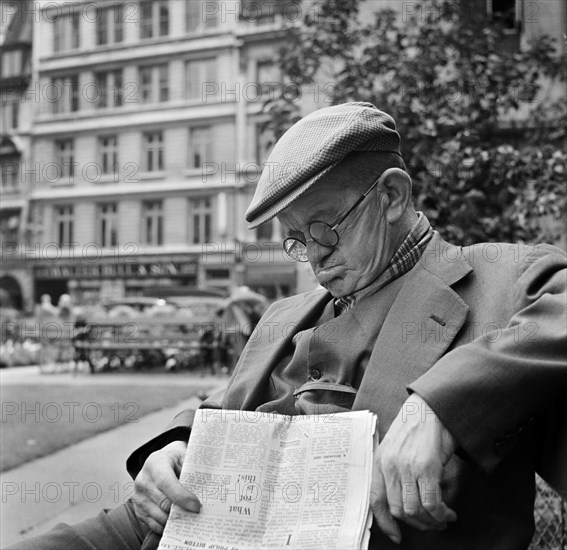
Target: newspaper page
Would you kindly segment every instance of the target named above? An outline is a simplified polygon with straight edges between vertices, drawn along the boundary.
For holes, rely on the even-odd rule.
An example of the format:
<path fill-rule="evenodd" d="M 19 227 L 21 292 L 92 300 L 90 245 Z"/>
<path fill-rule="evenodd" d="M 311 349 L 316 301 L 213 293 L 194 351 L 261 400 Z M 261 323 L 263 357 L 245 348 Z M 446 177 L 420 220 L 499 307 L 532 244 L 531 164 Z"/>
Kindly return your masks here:
<path fill-rule="evenodd" d="M 321 415 L 289 416 L 249 411 L 213 410 L 202 409 L 197 412 L 179 481 L 199 497 L 202 505 L 200 513 L 191 513 L 173 505 L 158 550 L 185 550 L 199 548 L 213 550 L 274 549 L 367 549 L 372 515 L 368 504 L 372 470 L 372 453 L 376 416 L 368 411 Z"/>

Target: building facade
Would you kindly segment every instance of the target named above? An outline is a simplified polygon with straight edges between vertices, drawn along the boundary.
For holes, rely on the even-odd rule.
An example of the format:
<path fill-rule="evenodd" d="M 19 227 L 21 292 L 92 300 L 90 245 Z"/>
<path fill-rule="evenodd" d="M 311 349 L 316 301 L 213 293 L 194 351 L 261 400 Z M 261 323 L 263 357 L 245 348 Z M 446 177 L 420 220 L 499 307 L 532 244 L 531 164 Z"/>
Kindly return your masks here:
<path fill-rule="evenodd" d="M 2 261 L 0 265 L 0 306 L 30 310 L 33 305 L 33 278 L 30 270 L 20 256 L 21 248 L 27 236 L 27 226 L 30 189 L 27 184 L 25 173 L 26 167 L 31 164 L 32 152 L 32 136 L 33 105 L 26 101 L 26 95 L 32 83 L 32 42 L 33 38 L 32 1 L 25 0 L 20 2 L 3 2 L 0 8 L 1 25 L 0 90 L 0 168 L 1 172 L 0 193 L 0 248 L 2 252 Z"/>
<path fill-rule="evenodd" d="M 281 255 L 276 222 L 258 232 L 248 232 L 243 217 L 260 172 L 257 130 L 263 98 L 256 81 L 274 62 L 274 51 L 267 47 L 278 25 L 277 17 L 241 22 L 241 2 L 178 0 L 141 1 L 131 2 L 65 2 L 34 4 L 34 86 L 31 92 L 34 118 L 32 153 L 26 172 L 29 194 L 29 239 L 17 256 L 31 272 L 33 301 L 48 293 L 55 302 L 62 293 L 69 293 L 76 303 L 95 303 L 125 296 L 178 294 L 196 287 L 227 288 L 244 283 L 273 297 L 295 292 L 296 266 Z"/>

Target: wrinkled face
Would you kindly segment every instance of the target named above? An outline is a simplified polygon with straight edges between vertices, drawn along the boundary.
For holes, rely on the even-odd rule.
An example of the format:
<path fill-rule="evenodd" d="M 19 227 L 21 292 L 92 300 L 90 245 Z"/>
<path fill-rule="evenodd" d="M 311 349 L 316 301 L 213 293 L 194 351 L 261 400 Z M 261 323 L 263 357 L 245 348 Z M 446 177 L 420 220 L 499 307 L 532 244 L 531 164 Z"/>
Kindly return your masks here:
<path fill-rule="evenodd" d="M 335 247 L 325 247 L 311 240 L 308 231 L 308 225 L 314 221 L 323 221 L 332 226 L 343 216 L 363 193 L 346 188 L 343 181 L 346 174 L 331 172 L 281 213 L 278 218 L 282 226 L 284 238 L 295 237 L 307 243 L 308 259 L 318 281 L 325 288 L 336 298 L 350 294 L 369 285 L 383 272 L 395 250 L 395 245 L 390 225 L 386 222 L 385 212 L 388 205 L 388 195 L 376 187 L 363 201 L 344 221 L 337 229 L 339 241 Z M 373 181 L 369 180 L 366 188 L 370 187 Z"/>

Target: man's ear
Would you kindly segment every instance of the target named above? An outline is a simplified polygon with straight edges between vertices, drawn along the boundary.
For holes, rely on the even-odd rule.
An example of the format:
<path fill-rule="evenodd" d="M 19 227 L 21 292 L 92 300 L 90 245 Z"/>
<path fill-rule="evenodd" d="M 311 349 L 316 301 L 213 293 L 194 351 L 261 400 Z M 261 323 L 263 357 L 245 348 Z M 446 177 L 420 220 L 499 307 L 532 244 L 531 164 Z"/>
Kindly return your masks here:
<path fill-rule="evenodd" d="M 410 176 L 403 170 L 399 168 L 389 168 L 382 174 L 380 183 L 378 185 L 379 191 L 387 196 L 388 200 L 386 211 L 386 215 L 388 223 L 393 223 L 398 221 L 403 215 L 411 201 L 412 189 L 412 182 Z"/>

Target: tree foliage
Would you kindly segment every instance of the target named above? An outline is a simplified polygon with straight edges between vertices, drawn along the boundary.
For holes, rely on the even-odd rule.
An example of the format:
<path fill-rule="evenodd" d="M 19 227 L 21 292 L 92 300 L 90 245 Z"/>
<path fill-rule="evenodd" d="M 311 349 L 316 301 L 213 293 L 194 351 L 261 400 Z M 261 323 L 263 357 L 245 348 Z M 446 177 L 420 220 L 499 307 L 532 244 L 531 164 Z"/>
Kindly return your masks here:
<path fill-rule="evenodd" d="M 565 58 L 557 53 L 556 44 L 546 35 L 521 48 L 507 48 L 504 30 L 488 20 L 480 11 L 463 13 L 461 1 L 420 2 L 421 9 L 411 17 L 402 17 L 399 11 L 378 10 L 371 21 L 365 22 L 359 16 L 359 0 L 318 0 L 318 11 L 306 10 L 301 24 L 292 26 L 281 49 L 279 61 L 284 80 L 299 89 L 333 90 L 318 107 L 350 101 L 369 101 L 395 117 L 402 140 L 403 154 L 414 182 L 414 200 L 417 209 L 422 209 L 445 237 L 464 245 L 480 241 L 539 241 L 559 238 L 559 222 L 565 214 L 567 157 L 564 149 L 567 112 L 565 97 L 552 98 L 554 86 L 565 81 Z M 288 94 L 284 93 L 268 101 L 265 108 L 270 114 L 270 124 L 277 137 L 299 118 L 300 102 L 297 95 Z"/>

